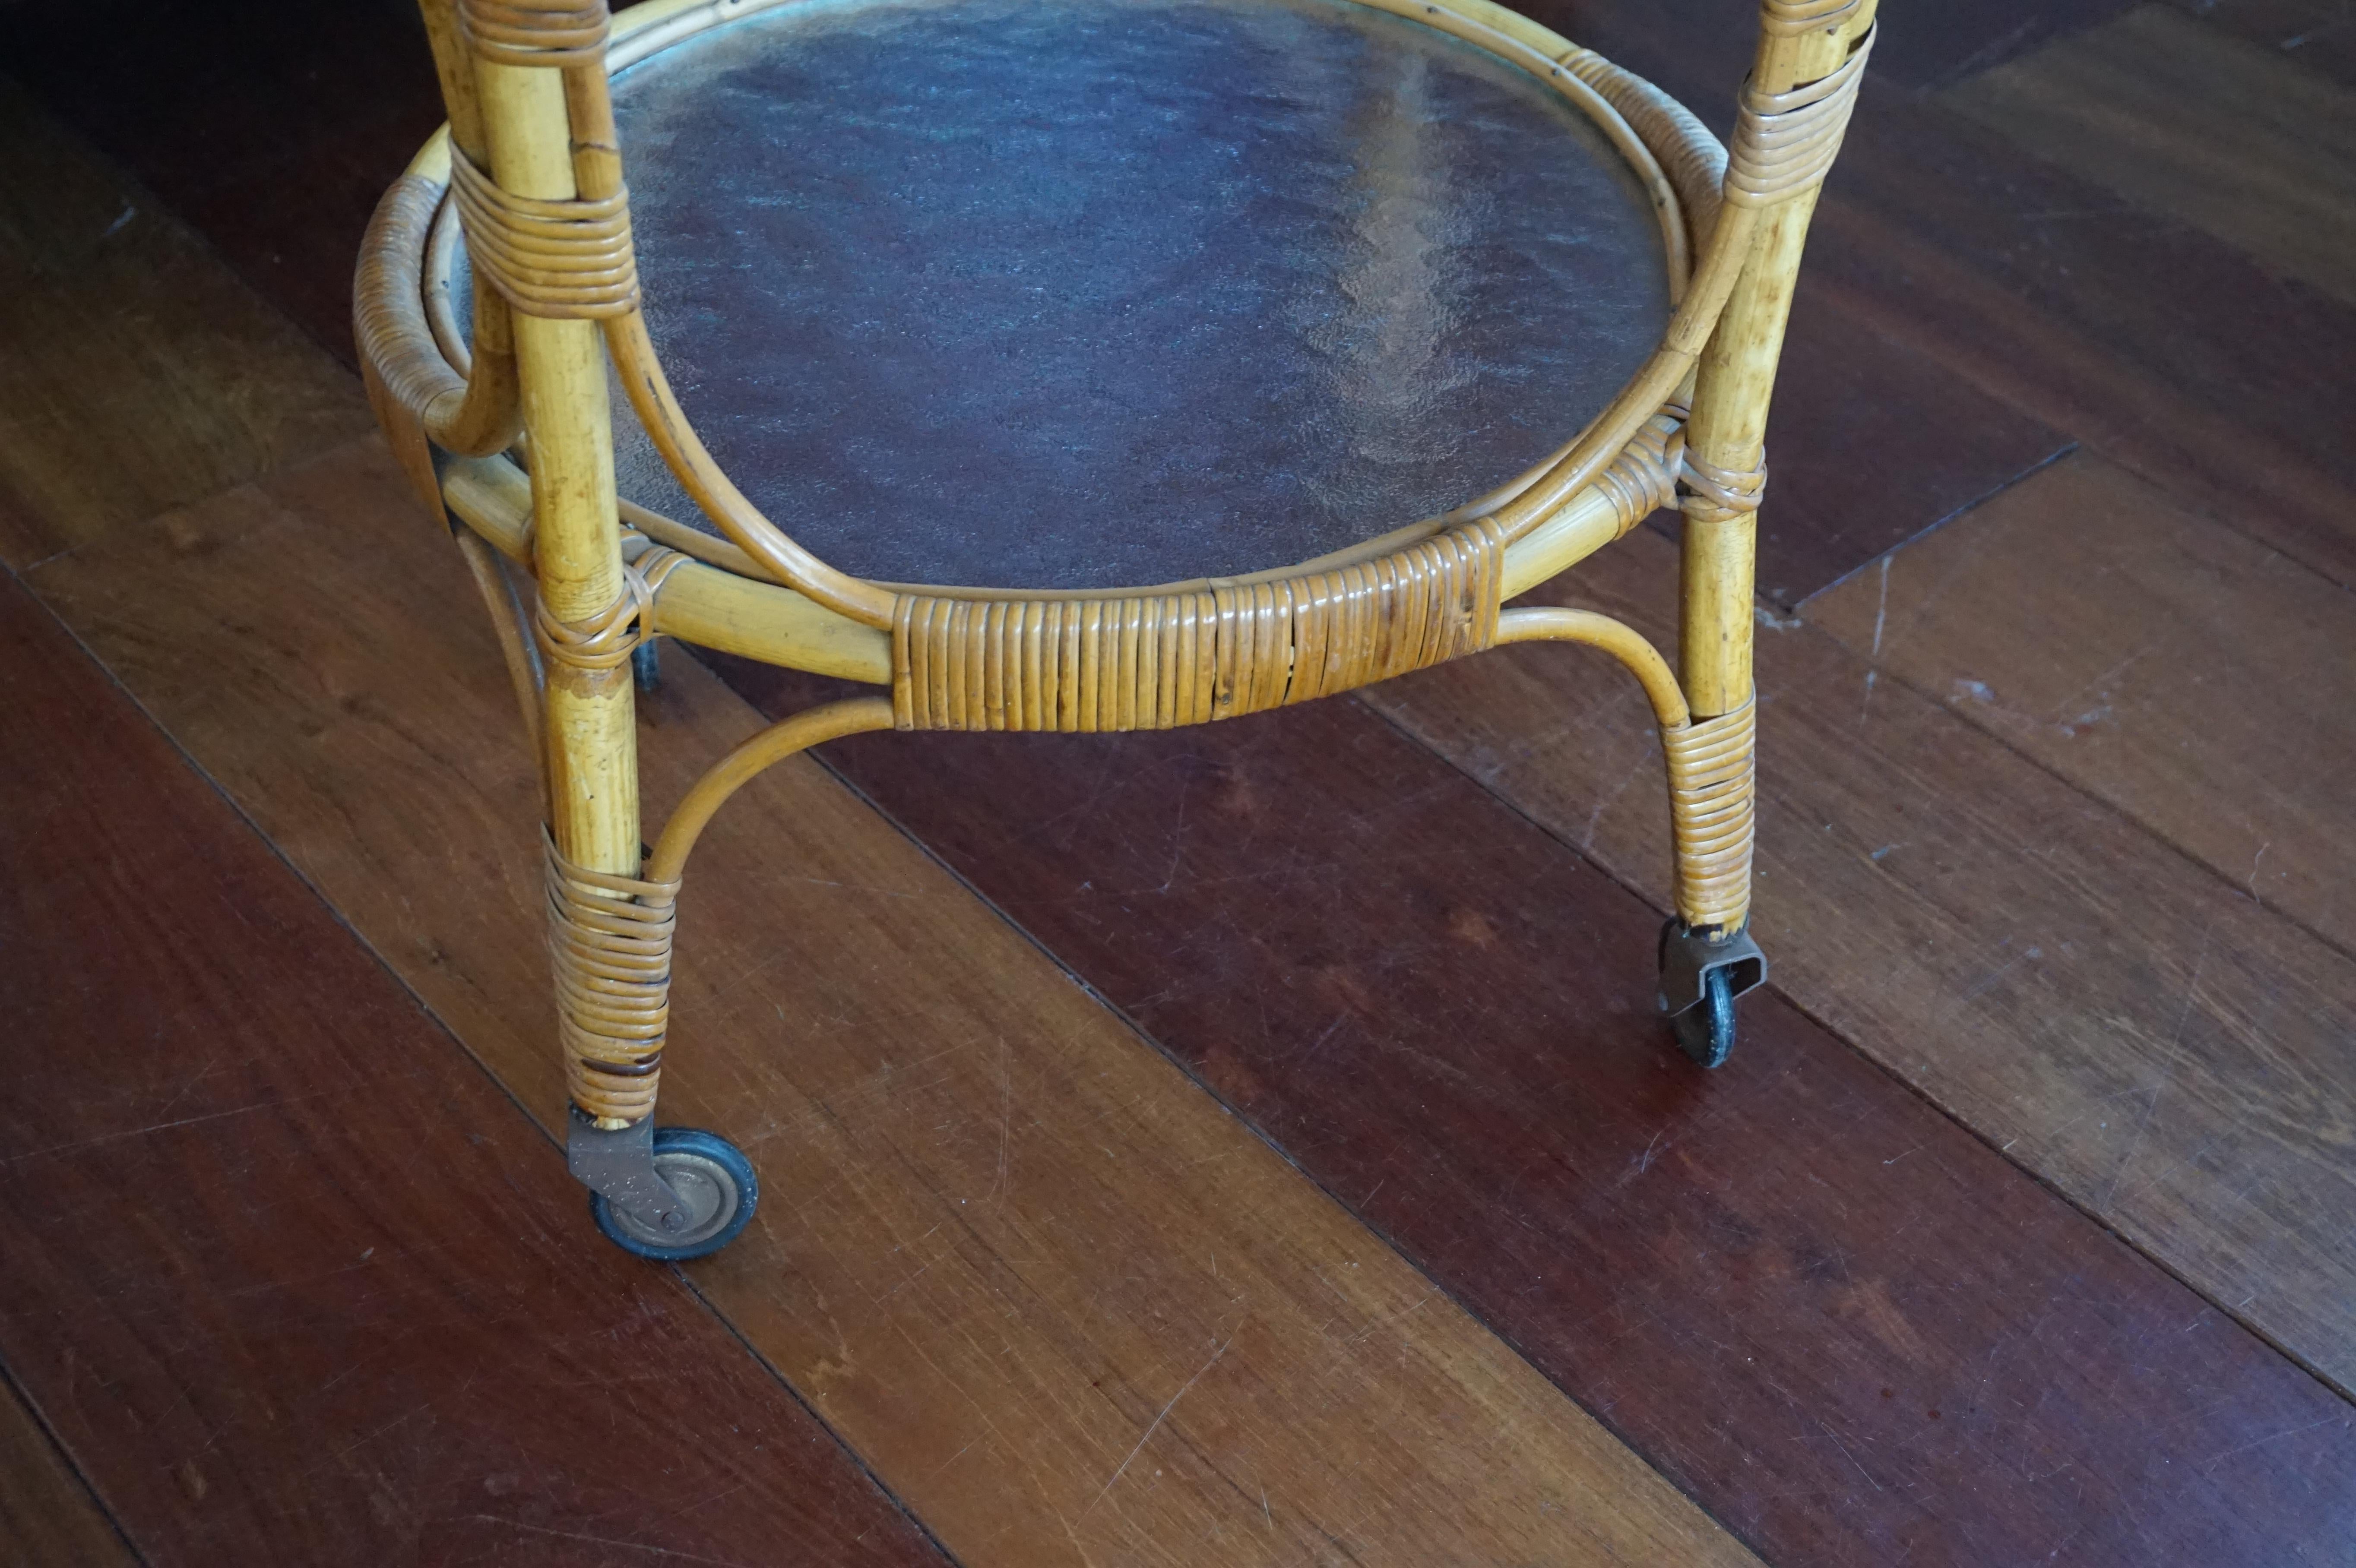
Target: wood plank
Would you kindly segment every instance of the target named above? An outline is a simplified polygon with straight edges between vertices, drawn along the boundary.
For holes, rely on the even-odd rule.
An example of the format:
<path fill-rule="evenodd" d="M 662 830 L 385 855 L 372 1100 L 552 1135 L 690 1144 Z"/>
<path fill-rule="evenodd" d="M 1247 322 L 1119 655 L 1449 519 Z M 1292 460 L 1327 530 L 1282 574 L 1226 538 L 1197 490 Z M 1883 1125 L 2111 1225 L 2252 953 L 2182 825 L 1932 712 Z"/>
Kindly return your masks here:
<path fill-rule="evenodd" d="M 967 1563 L 1750 1563 L 1740 1547 L 837 782 L 807 760 L 770 773 L 723 816 L 689 877 L 667 1111 L 742 1137 L 762 1166 L 767 1199 L 752 1232 L 693 1274 L 698 1285 Z M 527 1106 L 553 1118 L 562 1106 L 539 936 L 530 782 L 494 649 L 448 545 L 416 520 L 388 456 L 373 441 L 42 569 L 38 588 Z M 696 768 L 759 721 L 691 662 L 674 657 L 645 743 L 650 798 L 677 798 Z M 511 1150 L 505 1157 L 552 1173 L 553 1156 Z M 572 1244 L 603 1247 L 576 1221 Z"/>
<path fill-rule="evenodd" d="M 2338 1111 L 2356 1099 L 2356 965 L 1945 709 L 1875 673 L 1824 633 L 1799 627 L 1762 634 L 1762 831 L 1757 927 L 1782 988 L 1804 1008 L 2342 1389 L 2356 1386 L 2356 1254 L 2345 1225 L 2356 1182 Z M 1387 712 L 1660 905 L 1666 901 L 1667 837 L 1648 714 L 1623 678 L 1570 653 L 1509 654 L 1398 686 L 1374 698 Z M 1665 636 L 1673 613 L 1674 558 L 1646 535 L 1597 559 L 1555 592 Z"/>
<path fill-rule="evenodd" d="M 211 240 L 234 272 L 285 313 L 336 360 L 356 366 L 350 324 L 351 261 L 375 203 L 444 117 L 415 0 L 239 0 L 231 26 L 220 5 L 202 0 L 78 0 L 74 5 L 24 7 L 11 18 L 8 65 L 53 112 L 128 169 L 167 208 Z"/>
<path fill-rule="evenodd" d="M 2183 510 L 2163 492 L 2096 458 L 2081 454 L 2055 465 L 1841 588 L 1810 601 L 1804 613 L 1886 677 L 1895 677 L 2128 815 L 2263 903 L 2347 951 L 2356 894 L 2356 733 L 2329 717 L 2356 709 L 2356 598 L 2264 546 Z"/>
<path fill-rule="evenodd" d="M 2356 1437 L 2347 1403 L 1772 994 L 1750 1008 L 1733 1067 L 1700 1075 L 1669 1048 L 1652 1006 L 1654 912 L 1396 731 L 1344 700 L 1194 731 L 1116 737 L 861 737 L 829 749 L 830 761 L 1131 1016 L 1300 1163 L 1774 1562 L 1907 1563 L 2301 1561 L 2356 1530 Z M 1650 733 L 1594 733 L 1577 691 L 1547 688 L 1545 717 L 1526 702 L 1512 716 L 1580 783 L 1577 812 L 1666 816 Z M 730 679 L 781 711 L 808 699 L 806 683 L 731 664 Z M 1614 691 L 1624 678 L 1561 649 L 1527 651 L 1497 669 L 1551 664 Z M 2121 1098 L 2113 1134 L 2088 1122 L 2078 1145 L 2121 1151 L 2148 1099 Z M 2031 1059 L 2011 1079 L 2018 1122 L 2060 1070 Z M 1884 816 L 1913 808 L 1879 775 L 1858 784 Z M 2111 1160 L 2128 1182 L 2179 1180 L 2156 1164 Z M 1637 535 L 1637 557 L 1666 584 L 1665 548 Z M 1767 907 L 1790 912 L 1789 879 L 1775 871 Z M 2239 1240 L 2264 1236 L 2274 1209 L 2239 1221 Z M 2348 1176 L 2343 1165 L 2313 1200 L 2325 1211 Z M 2282 1006 L 2330 1007 L 2310 989 Z"/>
<path fill-rule="evenodd" d="M 2346 86 L 2356 86 L 2356 6 L 2344 0 L 2172 0 L 2181 9 L 2233 36 L 2263 47 Z"/>
<path fill-rule="evenodd" d="M 0 140 L 11 152 L 0 165 L 0 560 L 19 565 L 260 474 L 369 428 L 369 413 L 351 379 L 240 283 L 196 238 L 5 79 L 0 79 Z"/>
<path fill-rule="evenodd" d="M 0 1386 L 0 1539 L 16 1568 L 126 1568 L 137 1561 L 88 1488 L 12 1386 Z"/>
<path fill-rule="evenodd" d="M 2356 302 L 2356 91 L 2286 60 L 2279 52 L 2233 39 L 2166 5 L 2146 4 L 2099 27 L 2067 37 L 1948 91 L 1945 102 L 2018 144 L 2147 211 L 2177 218 L 2344 302 Z"/>
<path fill-rule="evenodd" d="M 1932 528 L 2069 449 L 2071 438 L 2000 403 L 1926 356 L 1882 337 L 1804 275 L 1795 300 L 1769 431 L 1771 498 L 1760 515 L 1759 590 L 1763 598 L 1787 608 L 1853 573 L 1889 549 Z M 1665 511 L 1653 520 L 1668 538 L 1675 535 L 1676 515 Z"/>
<path fill-rule="evenodd" d="M 0 581 L 0 849 L 12 871 L 0 900 L 0 997 L 12 1028 L 12 1093 L 0 1107 L 0 1246 L 9 1264 L 0 1304 L 0 1353 L 149 1560 L 198 1563 L 699 1561 L 909 1565 L 942 1560 L 832 1439 L 675 1276 L 583 1240 L 580 1196 L 532 1127 L 11 577 Z"/>
<path fill-rule="evenodd" d="M 2356 450 L 2336 433 L 2356 423 L 2356 386 L 2336 368 L 2356 360 L 2356 310 L 2298 281 L 2284 278 L 2189 225 L 2137 211 L 2113 194 L 2024 155 L 2009 142 L 1938 106 L 1869 93 L 1819 214 L 1808 264 L 1815 278 L 1883 336 L 1919 349 L 2003 400 L 2062 431 L 2344 585 L 2356 581 Z"/>

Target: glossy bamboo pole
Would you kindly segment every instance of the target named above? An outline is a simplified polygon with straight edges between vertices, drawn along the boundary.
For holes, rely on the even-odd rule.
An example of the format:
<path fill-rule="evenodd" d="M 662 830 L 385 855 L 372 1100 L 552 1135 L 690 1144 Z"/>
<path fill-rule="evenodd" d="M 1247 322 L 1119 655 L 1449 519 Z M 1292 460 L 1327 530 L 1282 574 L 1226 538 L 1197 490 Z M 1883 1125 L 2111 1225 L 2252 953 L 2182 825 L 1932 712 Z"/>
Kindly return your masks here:
<path fill-rule="evenodd" d="M 513 322 L 524 421 L 530 443 L 536 569 L 541 596 L 551 616 L 566 624 L 591 621 L 606 612 L 624 592 L 605 361 L 597 323 L 516 314 Z M 561 854 L 587 869 L 634 877 L 641 867 L 632 676 L 627 664 L 598 670 L 551 659 L 546 674 L 544 730 L 552 829 Z M 564 201 L 577 195 L 564 84 L 556 70 L 477 61 L 477 77 L 494 179 L 510 193 Z"/>
<path fill-rule="evenodd" d="M 1688 452 L 1718 468 L 1745 474 L 1760 466 L 1771 398 L 1798 269 L 1817 194 L 1812 187 L 1767 211 L 1699 365 L 1687 440 Z M 1751 696 L 1756 514 L 1743 513 L 1721 519 L 1686 518 L 1682 550 L 1679 667 L 1682 682 L 1697 721 L 1739 709 Z M 1872 20 L 1875 6 L 1869 0 L 1836 29 L 1762 36 L 1753 73 L 1755 84 L 1778 94 L 1831 73 Z"/>

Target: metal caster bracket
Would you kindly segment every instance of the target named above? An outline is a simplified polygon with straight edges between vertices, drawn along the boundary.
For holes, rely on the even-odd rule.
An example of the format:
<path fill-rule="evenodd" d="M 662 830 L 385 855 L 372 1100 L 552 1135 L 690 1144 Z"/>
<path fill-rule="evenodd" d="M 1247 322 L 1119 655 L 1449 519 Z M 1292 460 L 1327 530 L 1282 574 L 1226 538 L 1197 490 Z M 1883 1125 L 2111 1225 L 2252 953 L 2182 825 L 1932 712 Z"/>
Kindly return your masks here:
<path fill-rule="evenodd" d="M 573 1177 L 649 1231 L 664 1233 L 682 1232 L 693 1221 L 691 1209 L 657 1170 L 653 1156 L 654 1117 L 648 1115 L 623 1130 L 604 1130 L 576 1106 L 571 1107 L 566 1150 L 568 1169 Z"/>
<path fill-rule="evenodd" d="M 1703 1001 L 1708 977 L 1713 972 L 1726 970 L 1731 997 L 1738 997 L 1765 983 L 1768 965 L 1762 951 L 1745 930 L 1729 933 L 1687 929 L 1673 918 L 1663 929 L 1660 946 L 1660 1009 L 1673 1019 Z"/>

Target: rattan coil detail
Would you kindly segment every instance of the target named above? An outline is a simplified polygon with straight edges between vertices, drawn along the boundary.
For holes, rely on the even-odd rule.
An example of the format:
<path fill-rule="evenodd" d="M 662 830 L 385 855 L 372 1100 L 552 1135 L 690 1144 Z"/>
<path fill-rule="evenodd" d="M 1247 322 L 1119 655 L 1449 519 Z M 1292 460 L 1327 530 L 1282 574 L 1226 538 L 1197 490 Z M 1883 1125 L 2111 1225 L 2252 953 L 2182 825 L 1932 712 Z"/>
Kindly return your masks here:
<path fill-rule="evenodd" d="M 1727 162 L 1726 150 L 1692 112 L 1659 88 L 1591 51 L 1581 48 L 1563 58 L 1561 66 L 1592 89 L 1622 116 L 1659 161 L 1683 208 L 1692 243 L 1697 249 L 1706 242 L 1715 223 Z"/>
<path fill-rule="evenodd" d="M 463 399 L 466 383 L 428 336 L 423 338 L 412 327 L 412 315 L 399 305 L 420 296 L 425 243 L 443 194 L 441 186 L 415 176 L 404 176 L 392 186 L 370 219 L 354 280 L 354 328 L 361 361 L 373 368 L 400 406 L 420 420 L 439 399 Z"/>
<path fill-rule="evenodd" d="M 458 14 L 465 35 L 477 57 L 498 64 L 526 67 L 562 68 L 601 65 L 610 27 L 607 6 L 598 0 L 458 0 Z"/>
<path fill-rule="evenodd" d="M 1679 917 L 1689 929 L 1740 929 L 1748 914 L 1755 824 L 1755 735 L 1756 699 L 1728 713 L 1663 731 L 1676 852 L 1676 900 Z"/>
<path fill-rule="evenodd" d="M 1767 475 L 1763 462 L 1749 471 L 1721 467 L 1700 458 L 1688 447 L 1680 453 L 1678 464 L 1679 505 L 1687 517 L 1700 521 L 1723 522 L 1758 511 L 1762 503 Z"/>
<path fill-rule="evenodd" d="M 1676 484 L 1684 440 L 1681 424 L 1686 411 L 1672 405 L 1662 412 L 1681 423 L 1670 424 L 1655 420 L 1642 427 L 1619 455 L 1598 475 L 1593 484 L 1615 509 L 1619 536 L 1623 536 L 1654 512 L 1678 505 Z"/>
<path fill-rule="evenodd" d="M 1762 0 L 1762 27 L 1764 33 L 1786 37 L 1811 31 L 1838 29 L 1861 10 L 1864 0 Z"/>
<path fill-rule="evenodd" d="M 1787 200 L 1821 185 L 1837 155 L 1862 81 L 1877 27 L 1869 29 L 1842 64 L 1818 80 L 1779 93 L 1764 92 L 1750 82 L 1743 89 L 1723 187 L 1723 201 L 1733 206 L 1765 207 Z M 1771 4 L 1767 16 L 1777 15 Z"/>
<path fill-rule="evenodd" d="M 547 662 L 589 672 L 616 669 L 628 661 L 638 646 L 655 638 L 655 601 L 664 580 L 689 557 L 665 547 L 655 546 L 620 566 L 624 590 L 605 611 L 587 620 L 569 623 L 555 617 L 543 596 L 536 599 L 533 633 L 542 656 Z"/>
<path fill-rule="evenodd" d="M 894 724 L 900 729 L 1102 731 L 1167 728 L 1221 720 L 1315 699 L 1454 658 L 1494 644 L 1502 585 L 1503 538 L 1485 517 L 1459 526 L 1373 560 L 1288 579 L 1156 595 L 1033 601 L 903 595 L 893 625 Z"/>
<path fill-rule="evenodd" d="M 573 1104 L 603 1123 L 629 1125 L 652 1113 L 665 1039 L 679 881 L 658 882 L 594 871 L 567 861 L 550 837 L 546 841 L 550 943 L 568 1086 Z"/>
<path fill-rule="evenodd" d="M 595 319 L 626 315 L 637 309 L 640 295 L 631 236 L 626 188 L 600 198 L 557 200 L 520 197 L 508 191 L 455 146 L 451 156 L 452 186 L 473 267 L 518 311 L 544 318 Z"/>

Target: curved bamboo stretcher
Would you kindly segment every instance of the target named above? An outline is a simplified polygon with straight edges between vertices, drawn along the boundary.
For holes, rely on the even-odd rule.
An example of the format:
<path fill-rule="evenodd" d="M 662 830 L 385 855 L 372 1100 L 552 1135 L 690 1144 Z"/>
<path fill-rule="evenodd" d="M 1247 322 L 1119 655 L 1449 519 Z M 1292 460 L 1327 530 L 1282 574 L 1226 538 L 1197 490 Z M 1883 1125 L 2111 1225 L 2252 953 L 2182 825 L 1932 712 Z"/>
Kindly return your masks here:
<path fill-rule="evenodd" d="M 651 0 L 609 20 L 602 0 L 422 0 L 450 119 L 381 202 L 359 261 L 355 327 L 379 419 L 424 502 L 455 528 L 498 629 L 546 785 L 549 906 L 569 1088 L 583 1125 L 619 1134 L 651 1116 L 666 1034 L 673 907 L 694 838 L 730 794 L 762 769 L 818 741 L 866 729 L 1118 731 L 1211 721 L 1323 696 L 1515 641 L 1580 642 L 1612 655 L 1641 681 L 1663 733 L 1675 827 L 1676 912 L 1664 1005 L 1676 1014 L 1701 1002 L 1713 971 L 1746 988 L 1764 973 L 1748 936 L 1754 729 L 1751 666 L 1753 522 L 1764 488 L 1763 429 L 1790 293 L 1815 196 L 1840 144 L 1872 42 L 1875 0 L 1767 0 L 1730 151 L 1659 90 L 1489 0 L 1352 0 L 1449 34 L 1529 73 L 1596 124 L 1645 188 L 1660 222 L 1674 314 L 1660 346 L 1609 406 L 1539 465 L 1450 512 L 1331 556 L 1251 576 L 1099 592 L 1033 592 L 882 584 L 836 571 L 766 518 L 719 468 L 674 399 L 643 319 L 608 73 L 704 31 L 794 0 Z M 873 684 L 888 692 L 788 717 L 712 766 L 640 862 L 631 656 L 659 634 L 753 658 Z M 1626 626 L 1586 611 L 1502 608 L 1671 504 L 1685 513 L 1678 668 Z M 606 357 L 639 420 L 721 539 L 616 496 Z M 446 297 L 461 229 L 473 275 L 472 342 L 460 341 Z M 535 584 L 528 613 L 502 557 Z"/>

